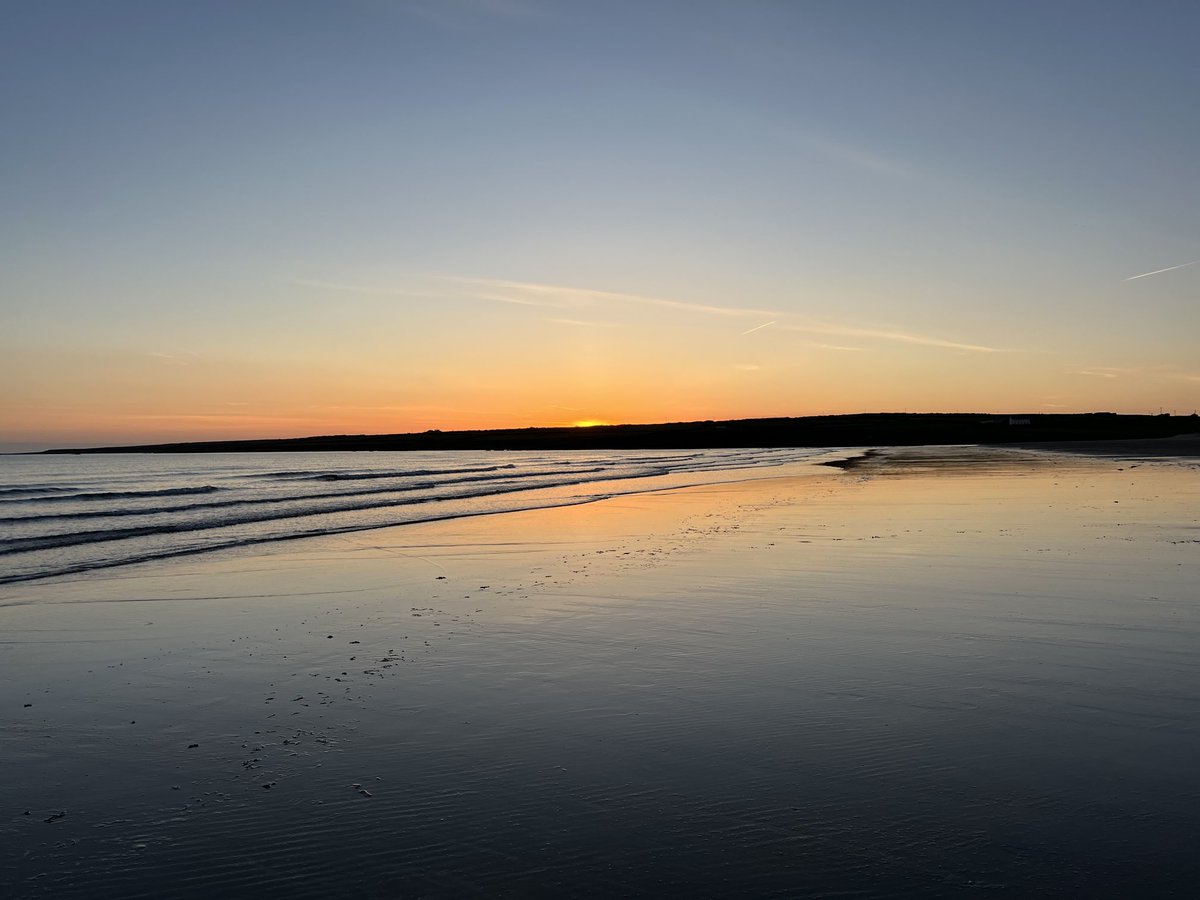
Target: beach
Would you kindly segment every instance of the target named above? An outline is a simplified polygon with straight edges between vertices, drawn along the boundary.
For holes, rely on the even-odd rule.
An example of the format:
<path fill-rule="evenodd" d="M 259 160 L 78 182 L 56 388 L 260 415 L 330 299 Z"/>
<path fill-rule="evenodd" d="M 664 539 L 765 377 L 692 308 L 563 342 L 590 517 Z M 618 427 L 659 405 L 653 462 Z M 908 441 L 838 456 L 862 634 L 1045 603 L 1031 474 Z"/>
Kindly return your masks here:
<path fill-rule="evenodd" d="M 1200 480 L 1194 459 L 953 447 L 883 449 L 845 468 L 798 460 L 699 484 L 670 485 L 596 500 L 255 545 L 0 586 L 0 756 L 0 879 L 12 897 L 910 896 L 1186 895 L 1200 875 L 1193 837 L 1200 825 L 1199 614 L 1195 588 L 1200 549 Z"/>

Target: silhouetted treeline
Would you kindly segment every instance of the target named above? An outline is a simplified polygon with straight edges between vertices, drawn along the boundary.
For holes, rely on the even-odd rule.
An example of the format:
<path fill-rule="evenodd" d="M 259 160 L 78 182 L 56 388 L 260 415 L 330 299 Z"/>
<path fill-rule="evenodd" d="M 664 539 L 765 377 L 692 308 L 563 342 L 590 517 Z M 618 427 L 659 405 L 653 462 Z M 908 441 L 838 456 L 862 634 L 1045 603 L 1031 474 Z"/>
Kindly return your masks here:
<path fill-rule="evenodd" d="M 988 444 L 1145 439 L 1200 431 L 1200 420 L 1195 416 L 1137 416 L 1106 413 L 994 415 L 978 414 L 912 414 L 874 413 L 867 414 L 630 425 L 427 432 L 379 435 L 337 435 L 279 439 L 213 441 L 46 451 L 52 453 L 146 452 L 151 453 L 325 451 L 371 450 L 375 451 L 633 449 L 689 449 L 735 447 L 838 447 L 941 444 Z"/>

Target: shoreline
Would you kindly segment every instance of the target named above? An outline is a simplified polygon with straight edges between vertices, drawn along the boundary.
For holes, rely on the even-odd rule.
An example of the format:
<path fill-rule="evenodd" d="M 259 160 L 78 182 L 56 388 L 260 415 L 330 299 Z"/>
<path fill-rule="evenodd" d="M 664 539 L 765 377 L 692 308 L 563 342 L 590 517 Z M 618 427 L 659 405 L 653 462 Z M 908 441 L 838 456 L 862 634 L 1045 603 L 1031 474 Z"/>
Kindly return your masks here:
<path fill-rule="evenodd" d="M 1049 458 L 1068 459 L 1151 460 L 1163 461 L 1174 458 L 1186 463 L 1200 458 L 1200 435 L 1181 435 L 1169 438 L 1112 441 L 1026 442 L 1000 445 L 982 444 L 925 445 L 918 447 L 885 447 L 865 448 L 860 455 L 843 460 L 828 460 L 820 464 L 847 470 L 852 470 L 902 466 L 929 469 L 944 467 L 964 468 L 976 463 L 983 467 L 1037 465 Z"/>
<path fill-rule="evenodd" d="M 1011 445 L 1023 449 L 1050 451 L 1061 453 L 1120 457 L 1149 458 L 1172 456 L 1187 458 L 1200 458 L 1200 434 L 1179 434 L 1173 437 L 1149 439 L 1108 440 L 1092 442 L 1036 442 Z"/>
<path fill-rule="evenodd" d="M 511 454 L 498 463 L 474 453 L 467 469 L 422 468 L 432 454 L 420 456 L 416 466 L 371 467 L 351 454 L 307 454 L 303 459 L 319 470 L 267 472 L 248 466 L 232 477 L 225 468 L 226 456 L 206 460 L 202 487 L 172 475 L 172 461 L 156 461 L 157 471 L 149 472 L 126 459 L 122 468 L 44 475 L 49 485 L 15 481 L 7 505 L 36 504 L 33 515 L 20 508 L 21 515 L 0 520 L 18 529 L 31 524 L 28 530 L 0 541 L 14 568 L 0 577 L 0 585 L 41 581 L 66 576 L 89 577 L 90 573 L 211 553 L 250 551 L 255 547 L 332 535 L 353 536 L 383 529 L 547 507 L 586 504 L 609 498 L 686 486 L 753 480 L 768 472 L 805 471 L 831 453 L 813 449 L 791 454 L 775 451 L 691 455 L 685 460 L 658 461 L 620 453 L 569 461 L 560 454 L 548 470 L 536 460 L 526 467 Z M 107 502 L 110 508 L 60 511 L 57 502 L 72 503 L 72 490 L 83 500 Z M 167 496 L 166 509 L 119 507 Z M 110 543 L 159 535 L 172 539 L 139 545 Z M 266 533 L 230 533 L 235 527 L 261 524 Z M 108 491 L 108 482 L 127 489 L 132 481 L 149 487 Z M 92 527 L 94 518 L 117 521 L 115 526 Z M 155 514 L 180 516 L 178 520 L 152 520 Z M 81 556 L 88 544 L 99 550 L 90 557 Z M 145 518 L 125 529 L 130 515 Z"/>

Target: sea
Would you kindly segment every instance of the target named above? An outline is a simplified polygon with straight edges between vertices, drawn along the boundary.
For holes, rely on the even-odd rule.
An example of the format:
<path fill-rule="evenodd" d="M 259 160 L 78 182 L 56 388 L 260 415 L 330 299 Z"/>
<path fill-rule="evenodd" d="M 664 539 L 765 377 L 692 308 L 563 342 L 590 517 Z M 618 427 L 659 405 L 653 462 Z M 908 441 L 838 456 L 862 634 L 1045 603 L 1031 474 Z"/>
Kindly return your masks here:
<path fill-rule="evenodd" d="M 0 457 L 0 585 L 61 576 L 205 552 L 232 551 L 265 543 L 479 515 L 587 503 L 617 495 L 757 476 L 769 468 L 831 455 L 824 449 L 723 449 L 686 451 L 430 452 L 257 453 L 253 454 L 121 454 L 13 455 Z"/>

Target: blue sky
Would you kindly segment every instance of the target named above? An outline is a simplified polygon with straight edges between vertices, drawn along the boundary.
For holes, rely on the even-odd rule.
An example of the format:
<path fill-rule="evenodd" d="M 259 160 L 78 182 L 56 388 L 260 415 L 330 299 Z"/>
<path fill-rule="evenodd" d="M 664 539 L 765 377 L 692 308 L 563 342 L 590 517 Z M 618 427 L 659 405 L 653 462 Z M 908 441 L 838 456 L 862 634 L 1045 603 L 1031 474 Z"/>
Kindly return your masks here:
<path fill-rule="evenodd" d="M 1198 6 L 1192 3 L 734 2 L 553 3 L 530 0 L 188 3 L 7 3 L 0 38 L 0 95 L 7 134 L 0 143 L 0 276 L 5 392 L 1 439 L 12 443 L 416 429 L 593 420 L 639 421 L 895 409 L 1192 411 L 1200 386 L 1195 349 L 1200 265 L 1128 281 L 1130 276 L 1200 260 Z"/>

